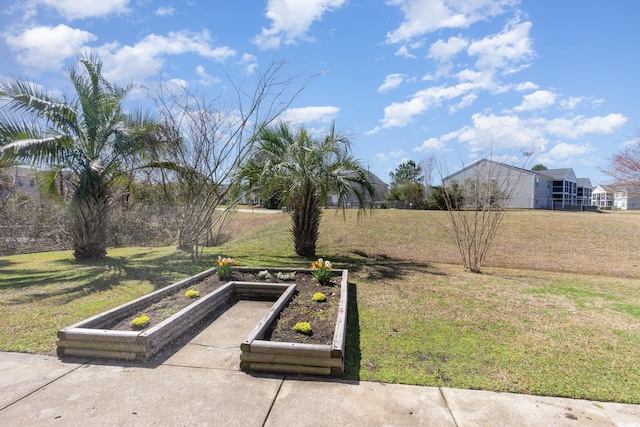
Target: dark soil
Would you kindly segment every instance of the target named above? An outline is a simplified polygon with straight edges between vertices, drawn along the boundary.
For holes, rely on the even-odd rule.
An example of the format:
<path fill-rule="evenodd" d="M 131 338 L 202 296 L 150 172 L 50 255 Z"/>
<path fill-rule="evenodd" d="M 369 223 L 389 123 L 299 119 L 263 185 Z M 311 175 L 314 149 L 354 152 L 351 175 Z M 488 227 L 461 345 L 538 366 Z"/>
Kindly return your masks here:
<path fill-rule="evenodd" d="M 276 270 L 271 271 L 272 277 L 269 281 L 259 277 L 257 273 L 239 271 L 235 270 L 230 280 L 220 280 L 217 275 L 211 276 L 160 300 L 149 307 L 121 320 L 114 324 L 101 326 L 102 328 L 116 330 L 134 330 L 130 324 L 133 319 L 144 314 L 149 317 L 150 322 L 147 328 L 154 326 L 173 315 L 197 300 L 185 298 L 185 292 L 188 288 L 200 291 L 200 299 L 230 281 L 238 281 L 278 283 L 297 283 L 296 293 L 293 298 L 276 319 L 264 339 L 281 342 L 292 342 L 331 345 L 332 344 L 340 297 L 340 287 L 333 282 L 322 286 L 309 272 L 297 272 L 294 281 L 286 282 L 276 277 Z M 307 336 L 293 330 L 294 325 L 299 322 L 310 322 L 313 332 Z M 313 295 L 319 291 L 326 296 L 326 302 L 317 302 L 312 300 Z"/>
<path fill-rule="evenodd" d="M 340 287 L 334 283 L 322 285 L 310 275 L 297 275 L 296 284 L 296 295 L 282 311 L 263 339 L 280 342 L 291 342 L 328 345 L 332 344 L 339 306 L 340 296 Z M 305 335 L 293 329 L 297 322 L 309 322 L 312 328 L 311 335 Z M 312 300 L 313 295 L 318 292 L 323 293 L 327 299 L 323 303 Z"/>

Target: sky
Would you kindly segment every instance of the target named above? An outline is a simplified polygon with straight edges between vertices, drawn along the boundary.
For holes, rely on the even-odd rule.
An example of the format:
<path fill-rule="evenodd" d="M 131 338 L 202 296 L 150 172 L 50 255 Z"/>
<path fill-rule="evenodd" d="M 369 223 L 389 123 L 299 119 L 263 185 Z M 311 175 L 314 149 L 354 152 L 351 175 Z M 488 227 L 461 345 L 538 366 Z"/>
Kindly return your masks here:
<path fill-rule="evenodd" d="M 640 2 L 633 0 L 558 0 L 284 0 L 250 1 L 194 0 L 181 1 L 123 0 L 0 0 L 0 77 L 20 77 L 35 82 L 53 94 L 68 94 L 67 68 L 76 61 L 78 52 L 92 51 L 102 59 L 106 77 L 119 84 L 135 83 L 148 88 L 159 82 L 178 85 L 199 93 L 222 94 L 230 82 L 250 81 L 276 60 L 285 60 L 285 73 L 297 76 L 303 88 L 280 119 L 322 134 L 332 124 L 351 139 L 354 156 L 385 182 L 390 182 L 389 173 L 408 160 L 420 163 L 433 156 L 440 167 L 434 173 L 433 182 L 483 157 L 529 168 L 540 163 L 549 168 L 573 168 L 579 178 L 590 177 L 594 186 L 611 180 L 605 173 L 608 159 L 637 139 L 640 128 L 640 60 L 638 56 Z"/>

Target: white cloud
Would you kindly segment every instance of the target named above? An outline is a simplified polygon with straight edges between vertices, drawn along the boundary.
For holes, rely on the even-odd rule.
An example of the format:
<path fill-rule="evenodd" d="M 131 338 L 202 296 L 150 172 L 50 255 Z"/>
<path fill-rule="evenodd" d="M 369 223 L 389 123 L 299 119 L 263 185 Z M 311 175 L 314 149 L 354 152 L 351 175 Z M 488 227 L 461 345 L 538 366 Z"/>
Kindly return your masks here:
<path fill-rule="evenodd" d="M 554 104 L 557 96 L 554 92 L 545 90 L 540 90 L 524 96 L 522 104 L 513 109 L 518 112 L 526 111 L 530 111 L 542 109 L 550 106 Z"/>
<path fill-rule="evenodd" d="M 437 61 L 438 65 L 437 75 L 440 76 L 449 74 L 453 66 L 451 62 L 452 58 L 467 47 L 469 43 L 466 39 L 459 37 L 451 37 L 446 41 L 440 39 L 430 46 L 428 57 L 435 59 Z"/>
<path fill-rule="evenodd" d="M 280 46 L 283 41 L 286 44 L 293 44 L 300 39 L 307 39 L 307 33 L 313 22 L 320 20 L 324 13 L 332 11 L 339 8 L 344 4 L 346 0 L 313 0 L 301 1 L 279 0 L 269 0 L 267 7 L 266 16 L 273 22 L 269 28 L 263 28 L 261 33 L 254 38 L 254 43 L 262 49 L 274 49 Z"/>
<path fill-rule="evenodd" d="M 96 36 L 89 32 L 83 30 L 75 29 L 63 24 L 60 24 L 54 27 L 48 26 L 42 26 L 30 28 L 19 34 L 6 37 L 6 42 L 12 51 L 17 51 L 17 58 L 18 62 L 30 69 L 44 70 L 59 69 L 65 60 L 75 56 L 77 52 L 82 50 L 86 43 L 96 40 Z"/>
<path fill-rule="evenodd" d="M 211 75 L 206 72 L 205 68 L 201 65 L 197 65 L 195 69 L 195 73 L 199 78 L 198 83 L 204 86 L 208 86 L 212 84 L 213 83 L 218 82 L 221 80 L 219 78 L 211 76 Z"/>
<path fill-rule="evenodd" d="M 627 118 L 620 114 L 610 114 L 605 116 L 562 118 L 549 119 L 540 117 L 522 118 L 514 114 L 499 115 L 477 113 L 472 116 L 472 124 L 437 138 L 444 142 L 454 139 L 467 145 L 468 149 L 473 153 L 501 152 L 505 150 L 544 152 L 549 156 L 560 156 L 564 153 L 583 154 L 590 152 L 591 144 L 578 144 L 556 143 L 555 150 L 547 152 L 547 145 L 562 138 L 578 138 L 593 134 L 605 134 L 612 133 L 625 123 Z M 433 137 L 429 144 L 435 144 Z"/>
<path fill-rule="evenodd" d="M 215 47 L 208 32 L 193 33 L 185 31 L 170 32 L 167 36 L 151 34 L 132 46 L 121 46 L 115 43 L 102 46 L 96 49 L 105 63 L 105 77 L 118 81 L 127 81 L 135 79 L 144 79 L 161 71 L 166 55 L 179 55 L 190 53 L 221 62 L 235 55 L 235 51 L 225 46 Z"/>
<path fill-rule="evenodd" d="M 280 117 L 283 121 L 288 122 L 295 125 L 318 121 L 325 123 L 332 122 L 338 114 L 340 110 L 338 107 L 330 106 L 308 106 L 310 107 L 294 108 L 290 108 L 283 112 Z"/>
<path fill-rule="evenodd" d="M 395 53 L 396 56 L 400 56 L 405 58 L 414 59 L 417 57 L 411 53 L 406 45 L 404 45 L 399 47 Z"/>
<path fill-rule="evenodd" d="M 414 151 L 419 152 L 436 152 L 444 150 L 445 145 L 444 141 L 439 138 L 433 138 L 433 137 L 424 141 L 421 146 L 414 148 Z"/>
<path fill-rule="evenodd" d="M 584 98 L 582 97 L 569 97 L 571 98 L 561 100 L 560 103 L 561 107 L 567 109 L 575 109 L 579 104 L 583 102 Z"/>
<path fill-rule="evenodd" d="M 438 61 L 449 61 L 454 56 L 465 49 L 469 44 L 468 40 L 461 37 L 451 37 L 446 41 L 440 39 L 431 45 L 428 56 L 437 60 Z"/>
<path fill-rule="evenodd" d="M 492 82 L 490 73 L 464 72 L 458 75 L 462 81 L 456 85 L 448 86 L 433 86 L 415 93 L 408 101 L 400 102 L 395 102 L 384 108 L 384 118 L 380 120 L 381 124 L 372 130 L 368 131 L 367 134 L 373 134 L 383 129 L 394 127 L 403 127 L 411 123 L 414 116 L 419 115 L 432 108 L 439 106 L 445 101 L 449 101 L 460 97 L 464 99 L 457 104 L 460 109 L 471 104 L 475 99 L 473 92 L 477 90 L 482 90 L 495 89 L 495 84 Z"/>
<path fill-rule="evenodd" d="M 525 120 L 515 115 L 505 115 L 499 116 L 491 114 L 487 115 L 477 113 L 472 116 L 473 126 L 468 126 L 461 129 L 458 136 L 458 140 L 468 144 L 471 151 L 514 149 L 520 149 L 531 150 L 546 145 L 547 141 L 543 125 L 544 119 L 533 119 Z"/>
<path fill-rule="evenodd" d="M 547 153 L 538 157 L 537 160 L 539 162 L 551 164 L 559 160 L 570 160 L 595 151 L 595 148 L 590 143 L 578 144 L 571 144 L 562 142 L 557 144 Z"/>
<path fill-rule="evenodd" d="M 527 91 L 536 90 L 540 87 L 532 82 L 524 82 L 526 83 L 521 83 L 517 85 L 516 84 L 515 90 L 518 91 Z"/>
<path fill-rule="evenodd" d="M 527 63 L 533 56 L 532 42 L 530 36 L 530 31 L 532 26 L 531 22 L 524 22 L 520 23 L 515 21 L 508 25 L 501 33 L 494 35 L 488 36 L 480 40 L 472 42 L 469 46 L 468 51 L 469 55 L 478 57 L 476 66 L 481 69 L 504 69 L 504 74 L 509 74 L 517 71 L 527 66 Z"/>
<path fill-rule="evenodd" d="M 392 43 L 404 42 L 442 28 L 465 28 L 476 22 L 502 14 L 508 5 L 515 4 L 516 0 L 477 0 L 471 1 L 449 0 L 387 0 L 388 5 L 399 7 L 404 15 L 404 22 L 395 30 L 387 34 L 387 42 Z"/>
<path fill-rule="evenodd" d="M 383 93 L 396 88 L 403 83 L 405 76 L 402 74 L 391 74 L 386 76 L 384 83 L 378 88 L 378 92 L 382 92 Z"/>
<path fill-rule="evenodd" d="M 583 116 L 577 116 L 569 118 L 558 118 L 550 120 L 546 125 L 546 131 L 553 135 L 575 139 L 588 134 L 609 134 L 620 128 L 627 121 L 627 117 L 621 114 L 618 113 L 605 116 L 597 116 L 587 118 Z"/>
<path fill-rule="evenodd" d="M 478 97 L 476 94 L 471 93 L 462 97 L 461 101 L 457 104 L 449 107 L 449 113 L 452 114 L 462 109 L 467 108 L 473 104 Z"/>
<path fill-rule="evenodd" d="M 105 17 L 109 15 L 125 13 L 129 11 L 128 5 L 130 0 L 84 0 L 80 1 L 76 0 L 36 0 L 36 3 L 55 9 L 60 15 L 69 20 L 97 17 Z"/>
<path fill-rule="evenodd" d="M 177 11 L 174 7 L 170 6 L 168 7 L 160 7 L 153 13 L 157 16 L 171 16 L 176 15 Z"/>

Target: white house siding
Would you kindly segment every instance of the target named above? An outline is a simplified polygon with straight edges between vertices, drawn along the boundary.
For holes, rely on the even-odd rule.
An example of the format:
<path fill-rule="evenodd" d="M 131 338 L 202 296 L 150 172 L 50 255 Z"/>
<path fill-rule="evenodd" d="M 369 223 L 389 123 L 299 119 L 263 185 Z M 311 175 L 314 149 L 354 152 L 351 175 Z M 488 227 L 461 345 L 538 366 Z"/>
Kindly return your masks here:
<path fill-rule="evenodd" d="M 462 185 L 466 179 L 477 180 L 485 182 L 490 179 L 496 181 L 498 187 L 504 191 L 513 186 L 513 191 L 510 198 L 504 206 L 508 208 L 525 208 L 529 209 L 542 208 L 550 208 L 551 192 L 548 178 L 541 177 L 534 172 L 484 159 L 477 162 L 443 179 L 443 185 L 448 186 L 454 181 L 458 181 Z"/>
<path fill-rule="evenodd" d="M 609 208 L 613 207 L 613 193 L 612 189 L 601 185 L 598 185 L 592 192 L 591 205 L 600 208 Z"/>

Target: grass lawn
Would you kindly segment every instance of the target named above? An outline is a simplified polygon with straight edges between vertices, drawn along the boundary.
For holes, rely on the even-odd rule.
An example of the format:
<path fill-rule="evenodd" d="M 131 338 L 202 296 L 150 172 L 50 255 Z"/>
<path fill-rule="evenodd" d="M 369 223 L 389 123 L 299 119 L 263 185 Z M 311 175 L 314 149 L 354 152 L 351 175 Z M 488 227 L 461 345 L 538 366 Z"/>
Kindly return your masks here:
<path fill-rule="evenodd" d="M 540 211 L 509 211 L 481 275 L 466 273 L 458 264 L 458 254 L 449 232 L 445 212 L 383 210 L 358 223 L 350 211 L 346 223 L 331 211 L 325 212 L 317 254 L 351 271 L 350 300 L 346 367 L 348 379 L 515 392 L 640 404 L 640 261 L 640 213 L 567 213 Z M 0 326 L 0 350 L 51 353 L 55 350 L 55 331 L 212 265 L 217 254 L 232 256 L 246 266 L 307 266 L 310 261 L 294 256 L 287 215 L 236 214 L 229 241 L 219 248 L 208 248 L 208 258 L 197 266 L 171 248 L 127 248 L 110 250 L 108 259 L 97 263 L 75 263 L 69 251 L 0 258 L 0 306 L 4 318 Z"/>

